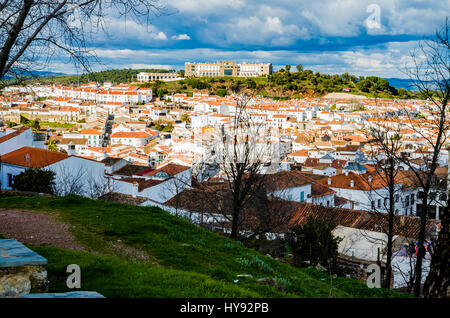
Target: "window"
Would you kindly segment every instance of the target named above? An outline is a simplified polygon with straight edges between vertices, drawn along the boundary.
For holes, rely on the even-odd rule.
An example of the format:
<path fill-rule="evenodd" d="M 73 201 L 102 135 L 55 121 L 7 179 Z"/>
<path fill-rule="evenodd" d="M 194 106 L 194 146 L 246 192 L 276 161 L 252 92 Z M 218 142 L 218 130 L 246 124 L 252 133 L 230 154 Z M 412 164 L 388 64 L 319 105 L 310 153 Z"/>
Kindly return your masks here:
<path fill-rule="evenodd" d="M 409 205 L 409 198 L 408 194 L 405 198 L 406 207 L 410 206 Z"/>
<path fill-rule="evenodd" d="M 397 193 L 395 196 L 395 202 L 397 203 L 399 200 L 399 196 Z"/>
<path fill-rule="evenodd" d="M 302 190 L 301 195 L 300 201 L 303 202 L 304 202 L 304 193 Z"/>
<path fill-rule="evenodd" d="M 412 205 L 414 204 L 415 197 L 414 193 L 410 195 L 411 206 Z"/>
<path fill-rule="evenodd" d="M 288 196 L 288 200 L 291 201 L 292 199 L 292 194 L 289 194 Z"/>
<path fill-rule="evenodd" d="M 378 199 L 378 208 L 381 208 L 381 204 L 382 200 L 380 199 Z"/>
<path fill-rule="evenodd" d="M 375 201 L 371 201 L 371 209 L 374 210 L 375 208 Z"/>
<path fill-rule="evenodd" d="M 8 187 L 12 187 L 14 183 L 13 182 L 13 175 L 11 174 L 9 174 L 7 175 L 8 179 Z"/>

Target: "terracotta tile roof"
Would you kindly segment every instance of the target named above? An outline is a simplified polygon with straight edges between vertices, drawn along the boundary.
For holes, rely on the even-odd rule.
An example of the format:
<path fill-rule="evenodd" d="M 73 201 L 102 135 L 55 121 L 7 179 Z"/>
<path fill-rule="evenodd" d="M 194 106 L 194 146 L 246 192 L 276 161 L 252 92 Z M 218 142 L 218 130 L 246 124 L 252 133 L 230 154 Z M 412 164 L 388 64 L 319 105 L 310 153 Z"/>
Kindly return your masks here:
<path fill-rule="evenodd" d="M 317 158 L 312 158 L 308 157 L 305 161 L 304 166 L 309 167 L 315 167 L 319 164 L 319 160 L 321 159 Z"/>
<path fill-rule="evenodd" d="M 326 207 L 302 203 L 298 203 L 298 208 L 295 214 L 289 223 L 288 228 L 292 228 L 296 225 L 303 223 L 311 215 L 320 216 L 332 222 L 336 225 L 340 225 L 353 228 L 378 232 L 385 232 L 387 227 L 388 214 L 384 213 L 363 211 L 338 208 Z M 412 216 L 402 216 L 396 215 L 394 218 L 394 235 L 399 235 L 410 238 L 417 238 L 419 233 L 420 223 L 420 219 Z M 436 220 L 427 220 L 426 228 L 428 233 L 432 232 L 436 225 Z"/>
<path fill-rule="evenodd" d="M 39 148 L 29 147 L 23 147 L 5 155 L 1 156 L 1 162 L 15 165 L 24 167 L 28 167 L 41 168 L 55 163 L 65 159 L 70 156 L 64 153 L 51 151 Z"/>
<path fill-rule="evenodd" d="M 85 135 L 101 135 L 103 134 L 99 131 L 94 129 L 84 129 L 80 131 L 80 134 Z"/>
<path fill-rule="evenodd" d="M 100 162 L 105 164 L 105 166 L 111 166 L 115 164 L 116 163 L 121 160 L 121 158 L 117 158 L 107 157 L 100 161 Z"/>
<path fill-rule="evenodd" d="M 160 168 L 147 172 L 145 172 L 138 175 L 147 176 L 152 176 L 161 171 L 165 172 L 171 176 L 174 176 L 180 173 L 189 169 L 191 169 L 189 167 L 171 163 L 168 164 Z"/>
<path fill-rule="evenodd" d="M 365 191 L 369 191 L 375 189 L 380 189 L 386 187 L 385 180 L 379 174 L 375 173 L 367 173 L 360 175 L 350 171 L 348 174 L 349 175 L 343 174 L 330 177 L 331 179 L 331 184 L 328 184 L 328 177 L 319 180 L 319 182 L 332 188 L 339 188 L 356 190 Z M 354 185 L 352 188 L 350 183 L 353 179 Z M 396 184 L 401 183 L 401 180 L 396 180 Z M 372 181 L 369 181 L 369 176 L 372 176 Z"/>
<path fill-rule="evenodd" d="M 273 192 L 291 188 L 304 186 L 312 183 L 310 179 L 305 177 L 301 172 L 294 170 L 290 171 L 282 171 L 272 174 L 266 175 L 264 182 L 265 182 L 266 190 L 269 192 Z"/>
<path fill-rule="evenodd" d="M 165 181 L 166 180 L 151 180 L 153 179 L 146 180 L 141 178 L 137 178 L 127 177 L 128 178 L 123 178 L 119 180 L 121 181 L 131 183 L 137 183 L 139 187 L 138 186 L 139 192 L 140 192 L 146 189 L 157 185 Z"/>
<path fill-rule="evenodd" d="M 29 129 L 32 129 L 28 127 L 21 127 L 15 131 L 4 136 L 0 138 L 0 144 L 17 136 L 18 136 Z"/>
<path fill-rule="evenodd" d="M 131 165 L 126 165 L 123 167 L 114 172 L 114 174 L 126 176 L 140 175 L 140 173 L 144 173 L 144 172 L 152 170 L 152 168 L 150 167 L 146 167 L 134 165 L 129 164 Z"/>
<path fill-rule="evenodd" d="M 146 132 L 116 132 L 111 135 L 111 138 L 139 138 L 137 139 L 147 138 L 151 136 L 151 135 Z"/>

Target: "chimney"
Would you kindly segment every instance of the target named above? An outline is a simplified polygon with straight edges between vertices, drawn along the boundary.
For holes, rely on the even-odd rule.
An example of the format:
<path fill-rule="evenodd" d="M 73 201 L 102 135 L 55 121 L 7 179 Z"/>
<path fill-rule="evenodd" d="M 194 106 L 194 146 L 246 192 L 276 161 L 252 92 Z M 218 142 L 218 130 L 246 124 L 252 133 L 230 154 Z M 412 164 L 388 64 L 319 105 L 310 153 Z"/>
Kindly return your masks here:
<path fill-rule="evenodd" d="M 354 187 L 354 180 L 351 180 L 350 183 L 350 187 Z"/>
<path fill-rule="evenodd" d="M 345 170 L 345 175 L 348 176 L 349 175 L 349 171 L 347 170 Z"/>
<path fill-rule="evenodd" d="M 134 199 L 137 195 L 138 189 L 138 184 L 135 180 L 135 182 L 133 182 L 132 191 L 132 196 Z"/>
<path fill-rule="evenodd" d="M 371 184 L 373 180 L 373 177 L 370 175 L 369 174 L 368 180 Z"/>
<path fill-rule="evenodd" d="M 67 153 L 69 156 L 75 156 L 76 152 L 75 151 L 75 145 L 71 142 L 70 142 L 68 148 L 66 149 L 68 150 Z"/>
<path fill-rule="evenodd" d="M 332 181 L 332 180 L 329 176 L 328 181 L 328 185 L 331 185 Z"/>

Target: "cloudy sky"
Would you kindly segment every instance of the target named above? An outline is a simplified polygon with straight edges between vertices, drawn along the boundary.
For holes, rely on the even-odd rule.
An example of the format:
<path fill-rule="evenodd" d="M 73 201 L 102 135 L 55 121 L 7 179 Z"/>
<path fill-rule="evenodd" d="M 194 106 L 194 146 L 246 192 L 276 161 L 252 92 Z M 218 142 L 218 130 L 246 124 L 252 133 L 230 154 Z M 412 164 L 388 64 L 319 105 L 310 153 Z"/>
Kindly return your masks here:
<path fill-rule="evenodd" d="M 108 34 L 97 34 L 90 45 L 105 64 L 103 68 L 149 68 L 153 67 L 183 69 L 185 62 L 214 62 L 218 60 L 235 60 L 239 62 L 254 62 L 273 63 L 275 70 L 287 64 L 295 65 L 302 64 L 306 68 L 331 74 L 347 72 L 357 75 L 373 75 L 387 77 L 405 77 L 400 70 L 408 60 L 410 53 L 424 37 L 431 37 L 444 22 L 450 11 L 450 0 L 276 0 L 159 0 L 165 7 L 166 14 L 159 17 L 154 16 L 148 25 L 139 24 L 131 20 L 111 17 L 107 22 Z M 55 65 L 55 69 L 68 72 L 67 66 Z"/>

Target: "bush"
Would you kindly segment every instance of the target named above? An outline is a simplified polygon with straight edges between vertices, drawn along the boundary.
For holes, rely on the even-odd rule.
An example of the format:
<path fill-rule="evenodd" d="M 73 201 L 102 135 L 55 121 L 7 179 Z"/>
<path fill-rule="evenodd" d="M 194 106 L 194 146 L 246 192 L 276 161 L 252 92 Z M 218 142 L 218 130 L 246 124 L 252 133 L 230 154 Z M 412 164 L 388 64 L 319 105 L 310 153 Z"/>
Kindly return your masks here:
<path fill-rule="evenodd" d="M 227 93 L 227 90 L 225 89 L 216 89 L 218 90 L 214 93 L 217 95 L 221 97 L 225 97 Z"/>
<path fill-rule="evenodd" d="M 39 193 L 45 193 L 52 194 L 54 193 L 55 179 L 55 173 L 52 171 L 34 168 L 29 168 L 18 175 L 14 176 L 13 183 L 13 188 L 17 190 L 23 191 L 27 191 Z"/>
<path fill-rule="evenodd" d="M 291 246 L 297 263 L 309 262 L 310 265 L 314 266 L 320 263 L 321 264 L 326 266 L 333 263 L 338 255 L 338 245 L 341 240 L 341 238 L 333 236 L 332 231 L 335 226 L 333 223 L 318 217 L 311 216 L 301 225 L 297 226 L 292 230 L 291 237 Z"/>

